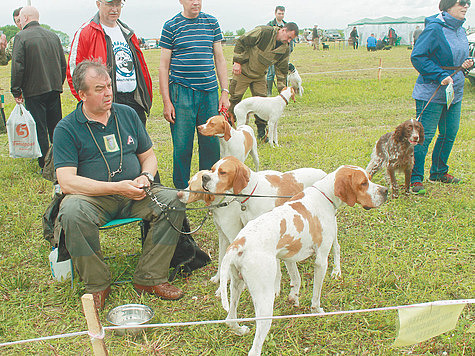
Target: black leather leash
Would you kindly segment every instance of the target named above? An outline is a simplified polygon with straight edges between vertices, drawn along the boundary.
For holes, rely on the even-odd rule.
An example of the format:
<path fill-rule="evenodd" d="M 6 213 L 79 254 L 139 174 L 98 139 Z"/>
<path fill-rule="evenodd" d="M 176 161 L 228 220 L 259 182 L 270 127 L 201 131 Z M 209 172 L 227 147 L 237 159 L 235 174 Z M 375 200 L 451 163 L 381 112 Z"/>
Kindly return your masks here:
<path fill-rule="evenodd" d="M 198 227 L 192 231 L 188 232 L 181 231 L 181 229 L 177 228 L 172 221 L 169 214 L 170 211 L 180 211 L 191 210 L 193 209 L 184 209 L 175 207 L 171 207 L 166 204 L 160 202 L 157 196 L 153 192 L 151 186 L 143 188 L 152 201 L 159 207 L 168 222 L 172 227 L 176 231 L 182 234 L 190 235 L 196 232 L 201 229 L 205 222 L 211 214 L 210 209 L 213 207 L 211 206 L 204 207 L 209 210 L 205 215 Z M 219 207 L 221 204 L 216 205 Z M 194 209 L 195 211 L 199 209 Z"/>
<path fill-rule="evenodd" d="M 263 198 L 273 198 L 277 199 L 282 198 L 288 199 L 293 197 L 291 196 L 285 196 L 263 195 L 253 195 L 255 194 L 249 195 L 243 194 L 221 193 L 214 193 L 206 191 L 198 191 L 182 189 L 166 187 L 165 186 L 161 186 L 162 189 L 168 190 L 181 191 L 185 192 L 203 194 L 219 196 L 241 197 L 245 197 L 248 198 L 252 197 Z"/>
<path fill-rule="evenodd" d="M 216 208 L 225 207 L 232 203 L 234 200 L 229 201 L 203 207 L 191 208 L 185 208 L 171 207 L 159 201 L 158 197 L 153 193 L 152 189 L 154 186 L 158 186 L 162 189 L 167 190 L 181 191 L 185 192 L 203 194 L 238 197 L 247 197 L 248 200 L 250 197 L 273 198 L 290 198 L 293 196 L 276 196 L 254 195 L 235 194 L 227 193 L 223 193 L 217 194 L 209 192 L 203 191 L 197 191 L 165 187 L 160 184 L 152 184 L 151 186 L 143 188 L 152 201 L 159 207 L 168 222 L 172 227 L 176 231 L 183 234 L 188 235 L 195 233 L 200 230 L 208 218 L 212 214 L 210 209 Z M 171 220 L 169 213 L 171 211 L 188 211 L 191 210 L 208 210 L 198 227 L 192 231 L 188 232 L 185 232 L 175 226 Z"/>

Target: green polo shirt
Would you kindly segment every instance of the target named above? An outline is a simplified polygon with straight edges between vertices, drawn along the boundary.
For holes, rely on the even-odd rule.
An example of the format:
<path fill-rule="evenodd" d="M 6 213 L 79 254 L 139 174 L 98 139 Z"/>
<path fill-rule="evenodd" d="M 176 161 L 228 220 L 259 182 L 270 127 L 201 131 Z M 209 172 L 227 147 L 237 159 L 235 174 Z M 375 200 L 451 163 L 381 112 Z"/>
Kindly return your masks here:
<path fill-rule="evenodd" d="M 152 142 L 137 114 L 133 109 L 125 105 L 113 103 L 111 109 L 111 115 L 106 126 L 96 121 L 89 121 L 82 112 L 82 102 L 80 102 L 75 110 L 59 122 L 54 131 L 53 145 L 54 163 L 55 169 L 63 167 L 76 167 L 78 175 L 100 181 L 108 181 L 108 171 L 104 156 L 112 173 L 120 168 L 121 152 L 123 152 L 122 165 L 122 172 L 115 174 L 110 181 L 134 180 L 141 172 L 141 167 L 137 155 L 145 152 L 152 147 Z M 120 133 L 117 132 L 117 121 Z M 99 152 L 98 145 L 103 154 Z M 95 140 L 92 138 L 91 130 Z"/>

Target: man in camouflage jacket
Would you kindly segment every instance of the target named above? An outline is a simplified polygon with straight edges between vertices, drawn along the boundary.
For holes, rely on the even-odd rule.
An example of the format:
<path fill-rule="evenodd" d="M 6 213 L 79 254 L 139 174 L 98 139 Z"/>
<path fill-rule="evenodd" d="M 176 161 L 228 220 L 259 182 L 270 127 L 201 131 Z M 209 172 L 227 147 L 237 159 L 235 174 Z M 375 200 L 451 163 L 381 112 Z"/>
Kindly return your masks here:
<path fill-rule="evenodd" d="M 269 26 L 260 26 L 239 37 L 236 42 L 233 59 L 233 77 L 230 83 L 230 111 L 233 112 L 234 106 L 239 103 L 248 87 L 250 88 L 252 96 L 267 97 L 266 78 L 266 74 L 267 70 L 270 65 L 275 65 L 277 80 L 277 85 L 279 92 L 286 86 L 286 81 L 290 51 L 289 43 L 299 34 L 298 26 L 292 22 L 288 22 L 281 28 Z M 261 119 L 256 116 L 256 123 L 258 130 L 258 138 L 264 141 L 267 122 Z"/>

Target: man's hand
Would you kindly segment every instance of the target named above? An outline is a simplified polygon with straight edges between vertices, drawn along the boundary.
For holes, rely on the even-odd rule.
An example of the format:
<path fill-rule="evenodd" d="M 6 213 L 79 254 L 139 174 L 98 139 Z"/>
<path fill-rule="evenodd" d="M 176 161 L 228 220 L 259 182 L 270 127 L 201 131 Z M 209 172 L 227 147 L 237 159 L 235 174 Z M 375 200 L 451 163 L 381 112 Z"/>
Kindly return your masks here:
<path fill-rule="evenodd" d="M 173 124 L 175 123 L 175 110 L 173 104 L 170 102 L 166 102 L 165 104 L 164 102 L 163 115 L 166 120 L 167 121 Z"/>
<path fill-rule="evenodd" d="M 241 64 L 239 63 L 234 63 L 233 66 L 233 74 L 236 75 L 240 75 L 241 73 Z"/>
<path fill-rule="evenodd" d="M 7 45 L 7 41 L 5 33 L 4 35 L 3 33 L 0 37 L 0 51 L 4 51 Z"/>
<path fill-rule="evenodd" d="M 145 187 L 149 187 L 151 185 L 149 180 L 146 176 L 142 175 L 141 175 L 134 179 L 134 182 Z"/>
<path fill-rule="evenodd" d="M 219 111 L 221 111 L 224 106 L 225 109 L 229 109 L 230 106 L 229 95 L 227 91 L 222 91 L 221 96 L 219 102 Z"/>
<path fill-rule="evenodd" d="M 137 182 L 138 178 L 137 177 L 134 181 L 128 180 L 126 180 L 118 182 L 119 186 L 118 185 L 119 193 L 119 194 L 130 199 L 135 200 L 140 200 L 146 197 L 146 193 L 143 188 L 145 184 Z M 146 180 L 147 180 L 146 177 L 141 177 Z M 142 179 L 139 180 L 142 181 Z"/>
<path fill-rule="evenodd" d="M 15 102 L 18 104 L 23 104 L 24 100 L 21 94 L 19 97 L 15 97 Z"/>

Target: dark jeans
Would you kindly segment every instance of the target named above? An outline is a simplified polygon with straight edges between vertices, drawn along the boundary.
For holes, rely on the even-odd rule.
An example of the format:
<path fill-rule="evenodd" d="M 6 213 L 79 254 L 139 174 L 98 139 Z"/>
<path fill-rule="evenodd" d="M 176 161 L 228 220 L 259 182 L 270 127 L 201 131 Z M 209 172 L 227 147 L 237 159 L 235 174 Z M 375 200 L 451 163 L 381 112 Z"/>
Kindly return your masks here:
<path fill-rule="evenodd" d="M 218 114 L 219 99 L 217 89 L 209 92 L 194 90 L 172 82 L 169 86 L 170 96 L 175 109 L 175 124 L 170 124 L 171 133 L 173 142 L 173 181 L 176 188 L 182 189 L 187 187 L 190 176 L 190 169 L 193 150 L 194 136 L 198 126 L 205 123 L 209 118 Z M 210 137 L 197 134 L 199 149 L 199 170 L 209 169 L 220 159 L 220 149 L 218 137 Z"/>
<path fill-rule="evenodd" d="M 134 92 L 127 93 L 123 93 L 119 92 L 116 95 L 115 102 L 117 103 L 126 105 L 130 107 L 135 110 L 144 126 L 145 128 L 146 126 L 146 121 L 147 119 L 146 114 L 144 108 L 137 103 L 134 98 Z"/>
<path fill-rule="evenodd" d="M 424 111 L 420 119 L 420 121 L 424 128 L 425 139 L 422 145 L 416 145 L 414 148 L 414 156 L 415 162 L 411 178 L 411 183 L 418 182 L 422 182 L 424 177 L 424 165 L 429 146 L 438 130 L 438 135 L 433 149 L 429 180 L 439 179 L 450 169 L 447 163 L 459 128 L 461 112 L 461 108 L 462 100 L 459 103 L 452 104 L 448 110 L 446 104 L 430 103 Z M 426 101 L 416 100 L 416 115 L 418 116 L 426 104 Z"/>
<path fill-rule="evenodd" d="M 53 140 L 53 132 L 58 122 L 62 119 L 62 115 L 60 93 L 56 91 L 52 91 L 47 93 L 36 96 L 25 98 L 25 106 L 32 116 L 36 123 L 36 128 L 38 140 L 42 155 L 38 160 L 40 168 L 43 168 L 44 164 L 44 157 L 48 151 L 49 145 Z"/>

